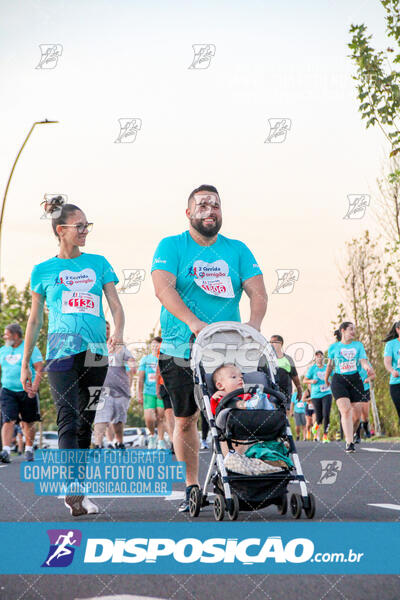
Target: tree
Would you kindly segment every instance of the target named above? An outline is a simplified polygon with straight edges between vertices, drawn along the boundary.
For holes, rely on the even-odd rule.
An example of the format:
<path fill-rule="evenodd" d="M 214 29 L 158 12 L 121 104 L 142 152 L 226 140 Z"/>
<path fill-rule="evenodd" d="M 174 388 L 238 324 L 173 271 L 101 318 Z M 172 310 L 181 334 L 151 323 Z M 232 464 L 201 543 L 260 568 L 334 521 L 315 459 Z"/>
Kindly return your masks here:
<path fill-rule="evenodd" d="M 385 18 L 387 35 L 393 43 L 393 47 L 388 47 L 386 51 L 377 51 L 370 44 L 373 35 L 367 35 L 367 27 L 363 24 L 350 26 L 350 33 L 354 35 L 348 46 L 352 51 L 350 57 L 358 68 L 354 78 L 358 83 L 357 88 L 360 105 L 359 110 L 368 127 L 378 125 L 390 145 L 390 157 L 397 155 L 400 151 L 399 111 L 400 107 L 400 73 L 394 69 L 389 58 L 389 54 L 393 55 L 392 60 L 394 65 L 400 63 L 400 17 L 399 6 L 400 0 L 380 0 L 386 12 Z M 399 179 L 400 173 L 398 167 L 391 175 L 391 179 Z"/>
<path fill-rule="evenodd" d="M 31 295 L 29 281 L 20 292 L 14 285 L 6 285 L 2 278 L 0 292 L 0 304 L 2 308 L 0 315 L 0 331 L 3 332 L 5 327 L 11 323 L 16 322 L 21 326 L 24 333 L 25 331 L 31 305 Z M 49 386 L 46 374 L 42 379 L 39 390 L 40 404 L 42 423 L 43 429 L 55 429 L 56 425 L 56 410 L 52 400 Z M 48 312 L 45 308 L 43 318 L 43 326 L 39 333 L 37 344 L 41 352 L 44 360 L 46 355 L 47 334 L 48 320 Z"/>

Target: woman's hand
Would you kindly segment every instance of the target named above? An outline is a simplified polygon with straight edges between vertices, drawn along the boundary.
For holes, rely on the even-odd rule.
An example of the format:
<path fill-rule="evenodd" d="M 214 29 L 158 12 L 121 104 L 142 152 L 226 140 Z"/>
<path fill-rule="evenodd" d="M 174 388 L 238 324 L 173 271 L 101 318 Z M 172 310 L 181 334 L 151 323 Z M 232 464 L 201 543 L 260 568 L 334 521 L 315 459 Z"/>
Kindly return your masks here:
<path fill-rule="evenodd" d="M 20 379 L 25 392 L 27 393 L 29 397 L 34 397 L 35 394 L 33 393 L 32 386 L 32 373 L 29 367 L 29 365 L 26 365 L 22 364 L 21 369 L 21 375 Z"/>
<path fill-rule="evenodd" d="M 114 334 L 110 336 L 107 342 L 108 349 L 110 353 L 114 353 L 116 350 L 120 349 L 120 347 L 124 345 L 124 343 L 122 337 L 116 333 L 114 333 Z"/>
<path fill-rule="evenodd" d="M 366 369 L 368 377 L 371 378 L 375 378 L 375 372 L 373 368 L 374 367 L 369 367 Z"/>

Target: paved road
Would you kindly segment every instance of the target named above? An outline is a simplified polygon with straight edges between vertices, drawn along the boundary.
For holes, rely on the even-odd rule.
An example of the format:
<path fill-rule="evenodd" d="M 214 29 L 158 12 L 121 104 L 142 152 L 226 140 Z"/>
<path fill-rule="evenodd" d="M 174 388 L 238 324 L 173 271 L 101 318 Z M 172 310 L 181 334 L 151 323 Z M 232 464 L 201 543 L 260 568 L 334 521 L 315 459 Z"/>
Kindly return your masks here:
<path fill-rule="evenodd" d="M 302 442 L 298 444 L 299 457 L 310 488 L 316 498 L 317 510 L 315 519 L 319 521 L 382 521 L 395 520 L 400 517 L 400 494 L 398 480 L 400 453 L 400 444 L 380 443 L 366 443 L 358 447 L 355 454 L 345 455 L 342 443 L 323 444 Z M 64 521 L 70 518 L 61 498 L 35 496 L 32 483 L 21 482 L 19 473 L 21 457 L 16 457 L 10 465 L 0 466 L 0 521 Z M 189 516 L 176 512 L 179 502 L 183 496 L 183 487 L 177 484 L 170 498 L 153 497 L 101 498 L 96 500 L 101 509 L 100 514 L 81 517 L 76 520 L 105 521 L 189 521 Z M 240 512 L 239 521 L 290 520 L 290 515 L 278 516 L 276 507 L 272 506 L 257 512 Z M 211 457 L 211 452 L 201 452 L 200 457 L 200 470 L 203 480 Z M 323 461 L 333 464 L 337 473 L 336 481 L 332 483 L 332 478 L 327 479 Z M 212 507 L 207 507 L 200 514 L 198 521 L 214 521 Z M 293 483 L 289 486 L 290 491 L 297 489 L 299 484 Z"/>
<path fill-rule="evenodd" d="M 119 598 L 139 596 L 172 600 L 201 600 L 205 598 L 237 600 L 277 600 L 282 598 L 294 600 L 366 600 L 370 599 L 393 600 L 400 598 L 400 578 L 396 576 L 348 576 L 240 575 L 159 575 L 155 576 L 135 575 L 96 575 L 89 576 L 77 575 L 0 576 L 0 599 L 38 600 L 113 597 Z M 380 443 L 363 443 L 354 455 L 344 455 L 342 443 L 321 444 L 313 443 L 299 443 L 298 450 L 306 478 L 317 502 L 316 521 L 397 521 L 400 517 L 400 487 L 398 483 L 400 444 Z M 70 519 L 61 499 L 49 497 L 36 497 L 33 492 L 33 484 L 21 483 L 19 475 L 20 458 L 14 458 L 12 464 L 0 468 L 0 521 L 64 521 Z M 79 517 L 76 521 L 184 521 L 190 518 L 176 511 L 184 488 L 176 486 L 172 499 L 156 498 L 100 498 L 96 501 L 103 511 L 98 515 Z M 240 521 L 291 521 L 289 514 L 283 517 L 278 515 L 275 506 L 256 512 L 240 512 Z M 325 482 L 322 460 L 336 465 L 337 477 L 334 483 Z M 212 522 L 216 526 L 211 508 L 206 508 L 200 513 L 199 522 Z M 201 471 L 203 478 L 211 455 L 205 451 L 201 456 Z M 290 490 L 297 488 L 299 484 L 290 484 Z"/>

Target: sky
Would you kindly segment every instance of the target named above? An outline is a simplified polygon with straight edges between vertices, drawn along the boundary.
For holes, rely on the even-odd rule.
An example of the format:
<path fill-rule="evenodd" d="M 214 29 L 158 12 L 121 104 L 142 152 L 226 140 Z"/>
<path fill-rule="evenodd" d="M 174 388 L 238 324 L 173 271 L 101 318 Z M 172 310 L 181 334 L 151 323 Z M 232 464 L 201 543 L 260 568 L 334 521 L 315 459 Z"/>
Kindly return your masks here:
<path fill-rule="evenodd" d="M 300 368 L 309 360 L 313 348 L 325 350 L 333 340 L 333 322 L 342 296 L 339 268 L 345 261 L 345 244 L 368 228 L 376 233 L 378 226 L 372 213 L 380 174 L 389 150 L 379 129 L 366 130 L 360 116 L 348 46 L 350 23 L 365 23 L 374 35 L 372 46 L 386 48 L 383 8 L 378 1 L 258 1 L 153 1 L 5 1 L 0 3 L 0 73 L 4 88 L 0 100 L 0 180 L 3 193 L 15 157 L 33 122 L 52 118 L 60 123 L 36 126 L 17 165 L 8 194 L 1 247 L 1 273 L 7 283 L 23 287 L 34 265 L 56 255 L 58 247 L 49 220 L 43 219 L 40 205 L 45 193 L 61 193 L 82 208 L 94 227 L 87 240 L 86 251 L 105 255 L 123 282 L 123 269 L 141 269 L 145 276 L 138 292 L 120 295 L 126 315 L 126 341 L 143 341 L 158 324 L 160 305 L 155 296 L 150 274 L 152 255 L 160 239 L 188 229 L 185 211 L 188 194 L 203 182 L 217 186 L 223 203 L 223 235 L 246 242 L 263 270 L 270 303 L 261 330 L 266 337 L 279 332 Z M 349 207 L 348 195 L 370 194 L 370 205 L 361 219 L 344 219 Z M 116 143 L 120 132 L 119 119 L 140 119 L 141 126 L 133 143 Z M 63 46 L 54 69 L 39 68 L 43 43 Z M 273 293 L 278 283 L 277 270 L 293 270 L 299 275 L 291 293 Z M 195 44 L 211 44 L 212 56 L 207 68 L 191 68 Z M 283 120 L 290 128 L 280 143 L 269 143 L 270 120 Z M 244 294 L 240 305 L 244 322 L 249 316 L 249 301 Z M 294 350 L 305 343 L 306 352 Z"/>

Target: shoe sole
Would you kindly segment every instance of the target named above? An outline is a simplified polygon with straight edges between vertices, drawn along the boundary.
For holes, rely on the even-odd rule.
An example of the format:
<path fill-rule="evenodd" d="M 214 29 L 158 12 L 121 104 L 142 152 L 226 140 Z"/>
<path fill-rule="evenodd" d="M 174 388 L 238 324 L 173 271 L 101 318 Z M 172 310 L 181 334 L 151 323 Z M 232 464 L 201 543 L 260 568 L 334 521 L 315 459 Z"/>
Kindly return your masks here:
<path fill-rule="evenodd" d="M 76 496 L 66 496 L 64 500 L 64 504 L 69 508 L 72 516 L 79 516 L 83 515 L 88 514 L 88 511 L 82 506 L 82 502 L 84 498 L 83 494 Z"/>

